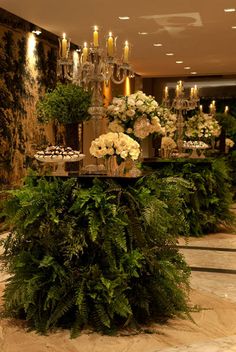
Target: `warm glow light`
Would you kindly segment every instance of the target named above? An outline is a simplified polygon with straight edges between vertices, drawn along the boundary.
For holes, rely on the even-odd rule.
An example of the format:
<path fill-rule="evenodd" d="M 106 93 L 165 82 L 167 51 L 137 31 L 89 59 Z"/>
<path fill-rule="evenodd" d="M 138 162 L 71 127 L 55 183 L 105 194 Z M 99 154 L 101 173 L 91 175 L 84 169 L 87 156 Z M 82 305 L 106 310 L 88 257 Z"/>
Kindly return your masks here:
<path fill-rule="evenodd" d="M 180 60 L 179 60 L 175 62 L 177 63 L 175 64 L 182 64 L 184 62 Z"/>
<path fill-rule="evenodd" d="M 225 107 L 224 113 L 227 114 L 228 114 L 229 108 L 230 107 L 226 106 Z"/>
<path fill-rule="evenodd" d="M 198 72 L 195 71 L 191 72 L 192 75 L 196 75 L 197 73 Z"/>
<path fill-rule="evenodd" d="M 149 33 L 147 32 L 138 32 L 139 35 L 147 35 Z"/>
<path fill-rule="evenodd" d="M 167 56 L 173 56 L 175 54 L 171 53 L 166 53 Z"/>
<path fill-rule="evenodd" d="M 119 16 L 118 18 L 121 20 L 128 20 L 131 18 L 128 16 Z"/>
<path fill-rule="evenodd" d="M 128 77 L 126 77 L 125 84 L 125 90 L 124 94 L 125 96 L 129 96 L 131 94 L 130 83 L 130 78 Z"/>
<path fill-rule="evenodd" d="M 104 81 L 103 88 L 104 104 L 105 107 L 109 107 L 108 106 L 112 99 L 112 93 L 111 84 L 110 80 L 108 81 Z"/>
<path fill-rule="evenodd" d="M 235 29 L 236 29 L 236 26 L 233 26 L 230 28 Z"/>
<path fill-rule="evenodd" d="M 184 69 L 187 70 L 191 69 L 191 67 L 187 66 L 185 66 Z"/>
<path fill-rule="evenodd" d="M 235 12 L 236 10 L 235 8 L 227 8 L 223 10 L 225 11 L 223 12 Z"/>
<path fill-rule="evenodd" d="M 35 77 L 37 73 L 36 66 L 36 58 L 35 54 L 36 48 L 36 39 L 34 34 L 33 33 L 29 33 L 27 40 L 27 48 L 26 59 L 28 68 L 31 73 L 33 77 Z"/>
<path fill-rule="evenodd" d="M 153 46 L 157 47 L 161 47 L 163 45 L 160 43 L 154 43 Z"/>
<path fill-rule="evenodd" d="M 63 33 L 62 38 L 65 39 L 66 39 L 66 33 Z"/>

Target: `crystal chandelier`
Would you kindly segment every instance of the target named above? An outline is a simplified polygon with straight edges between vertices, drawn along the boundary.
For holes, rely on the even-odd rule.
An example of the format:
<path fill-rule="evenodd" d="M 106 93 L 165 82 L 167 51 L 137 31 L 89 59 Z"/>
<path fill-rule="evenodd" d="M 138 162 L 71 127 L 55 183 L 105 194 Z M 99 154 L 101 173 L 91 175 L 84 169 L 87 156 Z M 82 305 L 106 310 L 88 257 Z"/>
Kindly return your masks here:
<path fill-rule="evenodd" d="M 64 81 L 71 81 L 92 92 L 92 104 L 89 110 L 90 115 L 97 120 L 104 115 L 105 109 L 103 106 L 103 84 L 108 84 L 110 80 L 116 84 L 120 84 L 124 82 L 127 77 L 133 77 L 134 74 L 129 64 L 130 48 L 128 41 L 124 43 L 122 59 L 116 58 L 116 39 L 111 32 L 110 32 L 106 38 L 106 48 L 104 49 L 99 46 L 99 30 L 97 26 L 94 26 L 93 35 L 93 41 L 89 48 L 86 42 L 83 47 L 74 52 L 74 57 L 72 58 L 70 51 L 70 40 L 64 33 L 62 38 L 59 38 L 58 76 Z"/>
<path fill-rule="evenodd" d="M 197 108 L 199 103 L 198 89 L 196 85 L 190 89 L 190 97 L 186 97 L 184 89 L 183 82 L 179 81 L 176 86 L 175 97 L 171 103 L 168 92 L 168 87 L 165 87 L 163 100 L 162 101 L 163 106 L 175 111 L 177 115 L 177 142 L 178 152 L 180 156 L 183 151 L 183 141 L 184 119 L 184 114 L 188 111 L 193 110 Z"/>

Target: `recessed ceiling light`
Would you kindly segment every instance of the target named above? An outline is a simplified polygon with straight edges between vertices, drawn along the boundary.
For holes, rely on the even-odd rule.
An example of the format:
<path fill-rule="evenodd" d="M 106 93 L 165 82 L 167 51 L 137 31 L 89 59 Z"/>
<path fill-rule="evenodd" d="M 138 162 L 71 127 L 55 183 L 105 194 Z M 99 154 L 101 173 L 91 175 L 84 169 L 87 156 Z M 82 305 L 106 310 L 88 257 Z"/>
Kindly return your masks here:
<path fill-rule="evenodd" d="M 185 66 L 184 69 L 187 70 L 191 69 L 191 67 L 187 66 Z"/>
<path fill-rule="evenodd" d="M 230 28 L 235 29 L 236 29 L 236 26 L 233 26 Z"/>
<path fill-rule="evenodd" d="M 128 20 L 131 18 L 128 16 L 119 16 L 118 18 L 121 20 Z"/>
<path fill-rule="evenodd" d="M 195 71 L 191 72 L 192 75 L 196 75 L 197 73 L 198 72 Z"/>
<path fill-rule="evenodd" d="M 177 59 L 176 64 L 182 64 L 184 62 L 182 60 L 178 60 Z"/>
<path fill-rule="evenodd" d="M 173 56 L 175 54 L 173 53 L 166 53 L 167 56 Z"/>
<path fill-rule="evenodd" d="M 160 43 L 154 43 L 153 46 L 157 47 L 161 47 L 163 45 Z"/>
<path fill-rule="evenodd" d="M 225 11 L 223 12 L 235 12 L 236 10 L 235 8 L 227 8 L 223 10 Z"/>
<path fill-rule="evenodd" d="M 139 35 L 147 35 L 149 33 L 147 32 L 138 32 Z"/>

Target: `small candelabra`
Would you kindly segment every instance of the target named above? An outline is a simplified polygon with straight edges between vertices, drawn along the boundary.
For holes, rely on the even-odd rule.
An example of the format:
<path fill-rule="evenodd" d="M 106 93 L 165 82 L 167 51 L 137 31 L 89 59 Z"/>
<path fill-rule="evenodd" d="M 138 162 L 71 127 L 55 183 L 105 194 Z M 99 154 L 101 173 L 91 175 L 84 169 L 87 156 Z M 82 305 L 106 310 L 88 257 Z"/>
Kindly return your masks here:
<path fill-rule="evenodd" d="M 197 108 L 199 102 L 198 91 L 197 86 L 192 87 L 190 91 L 190 96 L 186 97 L 184 89 L 183 82 L 179 81 L 177 84 L 175 92 L 175 96 L 172 102 L 170 100 L 168 91 L 168 87 L 165 87 L 163 100 L 162 102 L 163 106 L 173 110 L 176 112 L 177 116 L 176 126 L 177 130 L 177 146 L 179 155 L 181 155 L 183 151 L 183 141 L 184 119 L 184 115 L 187 111 L 192 110 Z"/>

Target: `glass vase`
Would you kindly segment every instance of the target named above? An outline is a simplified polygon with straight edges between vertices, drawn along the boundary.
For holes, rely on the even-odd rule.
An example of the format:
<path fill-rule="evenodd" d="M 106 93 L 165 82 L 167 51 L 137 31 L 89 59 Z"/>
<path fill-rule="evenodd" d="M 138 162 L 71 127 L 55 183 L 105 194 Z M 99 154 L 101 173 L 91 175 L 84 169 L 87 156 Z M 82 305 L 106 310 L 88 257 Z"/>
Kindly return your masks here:
<path fill-rule="evenodd" d="M 128 158 L 124 160 L 119 164 L 118 165 L 117 158 L 114 154 L 113 156 L 108 157 L 106 160 L 106 164 L 107 176 L 114 177 L 137 177 L 141 175 L 141 171 L 137 168 L 136 162 L 135 162 L 130 158 Z"/>
<path fill-rule="evenodd" d="M 120 165 L 118 165 L 116 155 L 111 155 L 113 156 L 109 156 L 106 160 L 106 166 L 107 176 L 119 176 L 119 172 Z"/>

